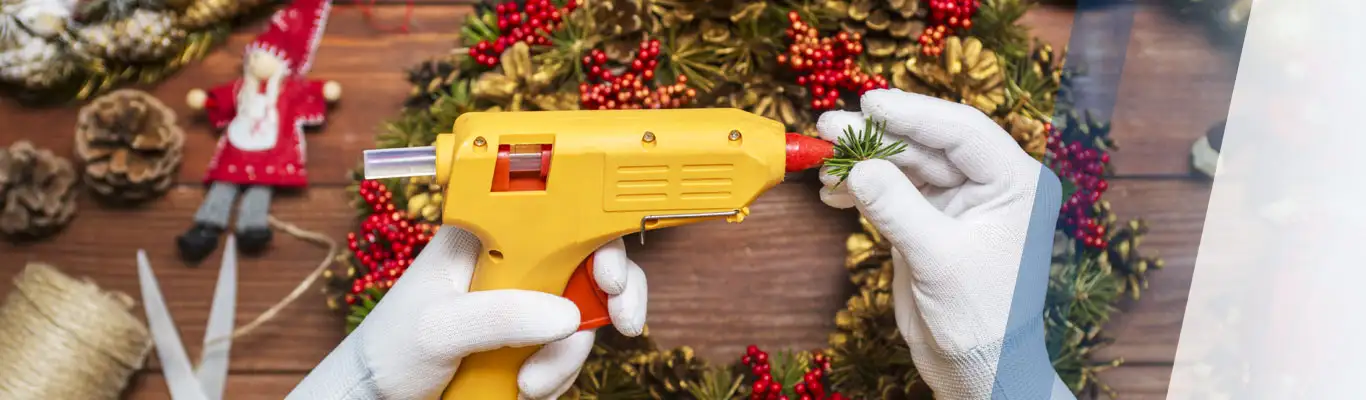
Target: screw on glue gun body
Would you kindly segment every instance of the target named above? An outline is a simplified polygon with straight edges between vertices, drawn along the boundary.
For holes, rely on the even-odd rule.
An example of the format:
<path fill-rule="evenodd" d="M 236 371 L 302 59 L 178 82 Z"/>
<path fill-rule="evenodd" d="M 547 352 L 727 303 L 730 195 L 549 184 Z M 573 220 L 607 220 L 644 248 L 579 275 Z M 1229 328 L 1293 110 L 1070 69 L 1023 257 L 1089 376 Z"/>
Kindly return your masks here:
<path fill-rule="evenodd" d="M 433 147 L 366 151 L 366 178 L 434 175 L 444 191 L 443 223 L 469 231 L 481 240 L 482 247 L 469 290 L 520 289 L 565 295 L 580 306 L 584 330 L 608 324 L 604 296 L 591 281 L 592 252 L 608 242 L 629 233 L 718 219 L 739 222 L 748 214 L 748 206 L 764 192 L 781 182 L 790 168 L 788 155 L 796 148 L 809 150 L 822 147 L 793 137 L 777 122 L 737 109 L 680 109 L 672 110 L 551 111 L 537 112 L 466 113 L 457 119 L 452 133 L 438 135 Z M 510 348 L 472 355 L 464 360 L 443 398 L 516 399 L 516 373 L 535 348 Z"/>

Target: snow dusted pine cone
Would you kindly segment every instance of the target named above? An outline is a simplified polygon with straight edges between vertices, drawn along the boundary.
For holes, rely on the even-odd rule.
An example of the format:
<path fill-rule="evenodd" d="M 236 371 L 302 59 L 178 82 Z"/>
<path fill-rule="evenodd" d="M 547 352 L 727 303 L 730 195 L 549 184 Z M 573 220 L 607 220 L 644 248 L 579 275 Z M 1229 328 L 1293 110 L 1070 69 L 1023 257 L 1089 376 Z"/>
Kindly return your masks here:
<path fill-rule="evenodd" d="M 58 45 L 43 39 L 34 37 L 21 30 L 16 30 L 10 39 L 0 44 L 0 81 L 10 82 L 31 89 L 41 89 L 50 87 L 67 79 L 76 71 L 76 65 L 73 59 L 60 49 Z"/>
<path fill-rule="evenodd" d="M 85 51 L 103 57 L 135 62 L 152 61 L 162 59 L 177 51 L 185 44 L 186 32 L 174 25 L 174 20 L 169 13 L 140 9 L 135 11 L 127 18 L 90 26 L 79 31 L 78 35 L 83 43 Z"/>

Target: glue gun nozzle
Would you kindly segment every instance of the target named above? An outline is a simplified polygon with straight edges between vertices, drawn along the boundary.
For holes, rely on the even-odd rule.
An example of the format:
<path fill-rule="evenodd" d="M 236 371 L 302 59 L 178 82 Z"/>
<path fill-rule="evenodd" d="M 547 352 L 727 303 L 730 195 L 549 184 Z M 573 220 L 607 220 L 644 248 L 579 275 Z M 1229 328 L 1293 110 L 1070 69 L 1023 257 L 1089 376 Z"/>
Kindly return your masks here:
<path fill-rule="evenodd" d="M 437 156 L 435 146 L 366 150 L 363 155 L 363 167 L 366 180 L 407 177 L 435 176 Z"/>

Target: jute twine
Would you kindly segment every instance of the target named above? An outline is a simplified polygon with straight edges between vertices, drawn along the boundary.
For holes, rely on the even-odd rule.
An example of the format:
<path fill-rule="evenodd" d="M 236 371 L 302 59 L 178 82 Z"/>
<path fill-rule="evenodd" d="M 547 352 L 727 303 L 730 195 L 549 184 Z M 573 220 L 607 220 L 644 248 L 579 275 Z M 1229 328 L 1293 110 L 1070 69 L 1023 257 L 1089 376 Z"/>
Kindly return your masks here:
<path fill-rule="evenodd" d="M 0 309 L 0 399 L 117 399 L 133 373 L 141 368 L 152 345 L 147 327 L 129 310 L 136 304 L 127 294 L 103 291 L 90 281 L 74 279 L 45 264 L 31 263 L 15 278 L 15 286 Z"/>
<path fill-rule="evenodd" d="M 31 263 L 15 279 L 15 286 L 0 309 L 0 399 L 26 400 L 31 399 L 118 399 L 133 373 L 142 368 L 152 345 L 147 326 L 129 310 L 137 303 L 124 293 L 102 291 L 91 281 L 74 279 L 45 264 Z M 247 334 L 274 318 L 303 294 L 331 264 L 339 247 L 335 241 L 320 233 L 305 230 L 271 216 L 271 225 L 291 235 L 328 249 L 327 257 L 289 294 L 249 323 L 234 331 L 231 337 L 236 338 Z M 230 339 L 220 336 L 212 342 Z"/>
<path fill-rule="evenodd" d="M 308 288 L 312 286 L 333 263 L 339 250 L 339 246 L 336 241 L 321 233 L 303 229 L 291 223 L 280 220 L 272 215 L 267 219 L 271 226 L 284 231 L 292 236 L 319 246 L 327 248 L 327 254 L 311 273 L 307 276 L 288 294 L 250 322 L 234 330 L 233 334 L 214 338 L 208 341 L 208 344 L 216 344 L 223 341 L 239 338 L 250 333 L 262 325 L 274 319 L 278 313 L 292 304 L 304 294 Z"/>

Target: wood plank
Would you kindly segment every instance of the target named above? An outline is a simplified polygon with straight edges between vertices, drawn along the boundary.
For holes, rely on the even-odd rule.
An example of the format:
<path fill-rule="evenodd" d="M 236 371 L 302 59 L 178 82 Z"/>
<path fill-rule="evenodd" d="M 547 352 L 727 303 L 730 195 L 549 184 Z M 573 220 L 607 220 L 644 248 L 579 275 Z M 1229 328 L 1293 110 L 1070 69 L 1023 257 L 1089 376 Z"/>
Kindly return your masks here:
<path fill-rule="evenodd" d="M 1144 175 L 1186 175 L 1191 172 L 1187 160 L 1191 144 L 1200 137 L 1215 123 L 1226 117 L 1236 72 L 1237 55 L 1213 50 L 1202 26 L 1181 23 L 1162 10 L 1164 6 L 1146 0 L 1135 15 L 1113 113 L 1111 135 L 1122 149 L 1112 155 L 1117 173 L 1123 176 Z"/>
<path fill-rule="evenodd" d="M 817 196 L 818 183 L 793 184 L 779 185 L 752 206 L 752 215 L 739 225 L 712 222 L 647 234 L 647 244 L 643 250 L 629 237 L 632 257 L 645 269 L 650 281 L 650 333 L 664 346 L 689 345 L 710 360 L 728 362 L 737 357 L 749 343 L 771 348 L 812 349 L 824 346 L 833 327 L 833 316 L 842 306 L 851 288 L 843 265 L 846 236 L 857 228 L 857 214 L 826 207 Z"/>
<path fill-rule="evenodd" d="M 815 185 L 782 184 L 752 206 L 752 216 L 741 224 L 707 223 L 650 233 L 644 249 L 631 237 L 632 254 L 651 276 L 651 323 L 656 336 L 666 345 L 694 344 L 703 355 L 725 360 L 751 342 L 771 346 L 813 348 L 823 344 L 834 314 L 842 303 L 847 281 L 842 267 L 844 236 L 854 228 L 855 217 L 848 212 L 831 209 L 818 200 Z M 105 288 L 137 295 L 134 251 L 146 248 L 190 354 L 198 353 L 215 282 L 218 256 L 214 255 L 200 268 L 188 268 L 175 257 L 174 237 L 187 228 L 204 191 L 182 187 L 145 208 L 127 211 L 103 209 L 83 199 L 81 216 L 55 239 L 26 246 L 1 245 L 0 282 L 11 280 L 27 261 L 51 262 L 70 275 L 91 277 Z M 232 369 L 246 371 L 307 371 L 342 339 L 340 316 L 327 310 L 319 292 L 312 291 L 258 332 L 239 340 L 233 354 Z M 292 289 L 320 259 L 323 250 L 280 234 L 268 255 L 240 259 L 239 325 L 251 320 Z M 317 188 L 295 196 L 276 199 L 272 212 L 280 218 L 339 239 L 354 226 L 340 188 Z"/>
<path fill-rule="evenodd" d="M 1143 218 L 1151 224 L 1151 231 L 1142 248 L 1149 252 L 1155 252 L 1166 261 L 1166 268 L 1151 273 L 1151 290 L 1145 291 L 1141 300 L 1136 302 L 1126 300 L 1121 304 L 1122 313 L 1116 315 L 1109 326 L 1109 334 L 1116 338 L 1116 343 L 1096 353 L 1101 358 L 1122 357 L 1131 362 L 1171 362 L 1174 358 L 1207 208 L 1211 184 L 1203 181 L 1186 180 L 1111 179 L 1113 187 L 1107 194 L 1116 212 L 1123 218 Z"/>
<path fill-rule="evenodd" d="M 314 184 L 339 184 L 347 181 L 346 171 L 356 165 L 362 150 L 373 147 L 373 138 L 379 126 L 398 112 L 409 90 L 404 82 L 406 69 L 422 61 L 449 51 L 453 46 L 460 23 L 472 7 L 465 5 L 423 5 L 414 10 L 413 17 L 414 31 L 410 34 L 388 34 L 375 31 L 366 22 L 360 8 L 353 6 L 338 6 L 333 10 L 310 78 L 337 80 L 343 87 L 343 100 L 330 112 L 328 125 L 308 137 L 309 166 Z M 223 84 L 240 75 L 242 49 L 264 28 L 263 21 L 253 26 L 241 28 L 224 44 L 199 63 L 166 80 L 153 88 L 143 87 L 176 111 L 187 136 L 184 160 L 178 176 L 181 182 L 196 183 L 201 180 L 214 150 L 218 134 L 184 103 L 188 90 Z M 24 108 L 4 99 L 0 104 L 0 112 L 14 138 L 22 136 L 64 155 L 73 154 L 72 132 L 78 108 L 74 106 L 40 109 Z M 379 24 L 395 25 L 404 17 L 405 5 L 379 5 L 372 8 Z"/>
<path fill-rule="evenodd" d="M 139 298 L 135 259 L 137 249 L 145 249 L 188 351 L 195 358 L 200 350 L 222 252 L 211 255 L 200 267 L 192 268 L 179 260 L 173 239 L 190 226 L 192 215 L 201 202 L 204 191 L 194 188 L 177 188 L 163 198 L 144 207 L 132 210 L 103 208 L 83 197 L 76 220 L 64 231 L 50 240 L 26 245 L 0 244 L 0 283 L 0 292 L 8 292 L 13 285 L 8 284 L 27 262 L 36 261 L 53 264 L 70 276 L 89 276 L 106 290 L 117 290 Z M 296 304 L 282 311 L 274 323 L 267 324 L 251 335 L 237 340 L 233 350 L 232 369 L 245 371 L 266 370 L 305 371 L 329 352 L 342 338 L 340 317 L 327 309 L 319 291 L 310 289 Z M 239 256 L 238 326 L 246 324 L 292 290 L 323 258 L 325 250 L 278 232 L 270 250 L 260 257 Z M 275 199 L 271 213 L 282 219 L 340 240 L 354 224 L 340 189 L 320 189 Z M 143 316 L 140 306 L 133 313 Z"/>
<path fill-rule="evenodd" d="M 229 375 L 225 386 L 226 390 L 224 395 L 225 399 L 282 399 L 303 379 L 306 373 L 234 373 Z M 124 398 L 128 400 L 166 400 L 171 398 L 167 386 L 165 376 L 158 372 L 150 371 L 144 371 L 135 375 L 125 393 Z"/>

